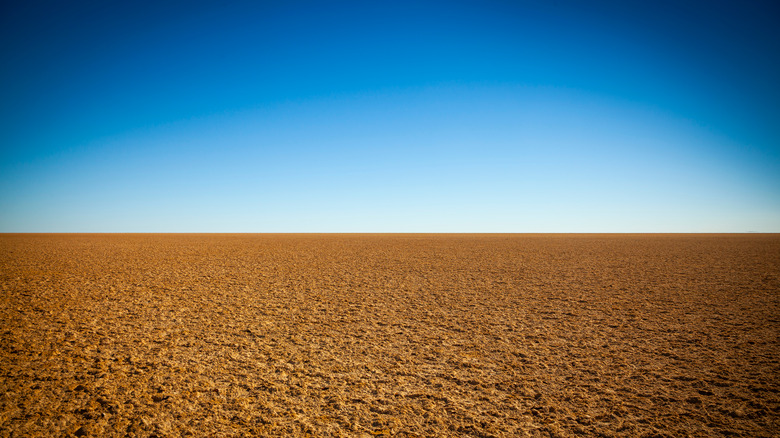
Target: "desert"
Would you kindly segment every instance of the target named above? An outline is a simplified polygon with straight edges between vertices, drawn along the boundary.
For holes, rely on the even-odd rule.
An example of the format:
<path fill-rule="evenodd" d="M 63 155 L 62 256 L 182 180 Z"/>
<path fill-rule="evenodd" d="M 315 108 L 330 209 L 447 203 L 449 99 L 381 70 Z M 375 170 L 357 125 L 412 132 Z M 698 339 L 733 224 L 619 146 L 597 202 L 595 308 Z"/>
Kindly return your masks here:
<path fill-rule="evenodd" d="M 392 436 L 396 437 L 639 436 L 649 437 L 714 436 L 773 437 L 780 432 L 780 234 L 4 234 L 0 236 L 0 436 L 216 436 Z"/>

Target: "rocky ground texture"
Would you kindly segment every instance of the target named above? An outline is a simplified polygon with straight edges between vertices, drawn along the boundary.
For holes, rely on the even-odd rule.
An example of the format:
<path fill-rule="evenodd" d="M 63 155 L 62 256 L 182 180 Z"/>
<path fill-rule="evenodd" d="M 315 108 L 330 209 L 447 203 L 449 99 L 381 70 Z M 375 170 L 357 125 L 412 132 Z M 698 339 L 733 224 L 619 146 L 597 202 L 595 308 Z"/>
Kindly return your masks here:
<path fill-rule="evenodd" d="M 779 436 L 780 427 L 780 235 L 7 235 L 0 235 L 0 436 L 399 436 L 513 437 L 518 436 Z"/>

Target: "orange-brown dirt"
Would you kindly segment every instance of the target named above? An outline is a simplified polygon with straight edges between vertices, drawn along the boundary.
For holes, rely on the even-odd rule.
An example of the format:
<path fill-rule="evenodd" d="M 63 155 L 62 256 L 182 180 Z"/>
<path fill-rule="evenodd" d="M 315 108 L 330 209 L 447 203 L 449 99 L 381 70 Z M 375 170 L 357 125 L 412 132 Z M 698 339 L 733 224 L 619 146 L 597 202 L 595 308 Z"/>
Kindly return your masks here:
<path fill-rule="evenodd" d="M 497 436 L 778 436 L 780 429 L 780 235 L 159 235 L 0 235 L 0 333 L 0 436 Z"/>

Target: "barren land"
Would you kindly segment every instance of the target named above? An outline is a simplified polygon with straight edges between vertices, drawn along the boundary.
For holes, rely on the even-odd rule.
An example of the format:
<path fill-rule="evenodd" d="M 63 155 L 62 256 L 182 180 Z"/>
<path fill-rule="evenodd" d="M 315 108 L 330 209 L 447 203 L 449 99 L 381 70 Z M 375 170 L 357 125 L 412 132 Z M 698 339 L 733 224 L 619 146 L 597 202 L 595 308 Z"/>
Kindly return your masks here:
<path fill-rule="evenodd" d="M 386 436 L 390 437 L 643 436 L 650 437 L 717 436 L 772 437 L 780 434 L 780 235 L 723 235 L 312 235 L 124 234 L 4 235 L 0 244 L 0 437 L 43 436 Z"/>

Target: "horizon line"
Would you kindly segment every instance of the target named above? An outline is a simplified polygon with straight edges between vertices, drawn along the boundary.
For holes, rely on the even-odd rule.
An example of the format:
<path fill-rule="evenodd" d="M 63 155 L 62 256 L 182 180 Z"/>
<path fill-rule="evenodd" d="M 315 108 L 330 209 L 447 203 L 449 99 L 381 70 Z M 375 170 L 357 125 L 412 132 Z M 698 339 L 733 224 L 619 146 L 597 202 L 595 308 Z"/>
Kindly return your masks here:
<path fill-rule="evenodd" d="M 416 231 L 360 231 L 356 232 L 346 231 L 286 231 L 282 232 L 228 231 L 119 231 L 101 232 L 85 231 L 71 232 L 49 231 L 24 231 L 20 232 L 14 231 L 0 232 L 0 235 L 114 235 L 127 234 L 148 235 L 161 234 L 202 235 L 329 235 L 457 235 L 596 235 L 610 234 L 617 235 L 625 235 L 640 234 L 644 235 L 661 234 L 699 235 L 728 234 L 780 234 L 780 231 L 648 231 L 621 231 L 617 232 L 607 231 L 553 231 L 549 232 L 507 231 L 492 232 L 472 231 L 442 232 Z"/>

